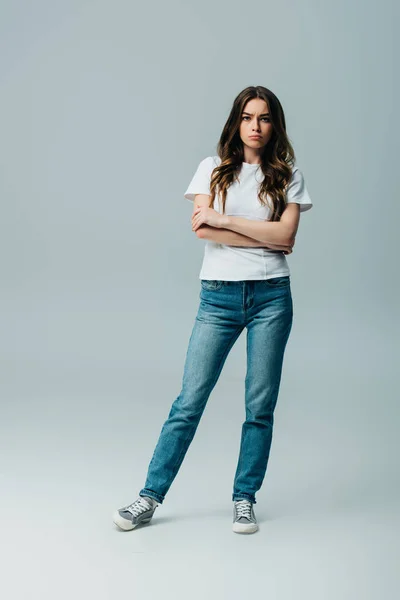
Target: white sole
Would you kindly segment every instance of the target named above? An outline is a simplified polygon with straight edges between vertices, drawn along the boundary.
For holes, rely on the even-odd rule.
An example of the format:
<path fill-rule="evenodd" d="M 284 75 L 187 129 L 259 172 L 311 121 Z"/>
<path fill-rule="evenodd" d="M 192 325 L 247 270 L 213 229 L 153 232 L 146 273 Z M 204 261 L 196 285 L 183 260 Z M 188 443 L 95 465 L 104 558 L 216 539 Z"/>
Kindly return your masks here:
<path fill-rule="evenodd" d="M 148 519 L 142 521 L 138 524 L 134 524 L 130 521 L 121 517 L 117 511 L 113 516 L 113 522 L 121 529 L 125 531 L 131 530 L 135 528 L 139 525 L 150 522 L 152 517 Z"/>
<path fill-rule="evenodd" d="M 258 524 L 253 523 L 251 524 L 238 523 L 234 522 L 232 528 L 234 532 L 239 533 L 253 533 L 257 531 L 259 529 Z"/>

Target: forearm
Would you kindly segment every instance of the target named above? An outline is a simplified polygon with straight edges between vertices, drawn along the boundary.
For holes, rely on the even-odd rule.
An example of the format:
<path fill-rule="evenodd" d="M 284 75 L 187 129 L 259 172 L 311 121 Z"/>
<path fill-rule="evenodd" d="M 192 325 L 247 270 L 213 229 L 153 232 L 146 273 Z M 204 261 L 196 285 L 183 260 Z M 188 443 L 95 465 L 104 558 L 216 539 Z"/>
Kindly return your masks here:
<path fill-rule="evenodd" d="M 272 244 L 285 246 L 290 244 L 290 235 L 284 224 L 279 221 L 265 221 L 253 220 L 242 217 L 237 217 L 228 215 L 224 215 L 224 219 L 223 228 L 242 235 L 247 236 L 262 243 L 261 245 L 268 245 Z"/>
<path fill-rule="evenodd" d="M 198 230 L 199 233 L 199 237 L 219 243 L 233 246 L 256 247 L 263 247 L 265 248 L 284 251 L 289 249 L 289 245 L 275 244 L 268 244 L 239 233 L 233 231 L 229 229 L 219 228 L 202 224 Z"/>

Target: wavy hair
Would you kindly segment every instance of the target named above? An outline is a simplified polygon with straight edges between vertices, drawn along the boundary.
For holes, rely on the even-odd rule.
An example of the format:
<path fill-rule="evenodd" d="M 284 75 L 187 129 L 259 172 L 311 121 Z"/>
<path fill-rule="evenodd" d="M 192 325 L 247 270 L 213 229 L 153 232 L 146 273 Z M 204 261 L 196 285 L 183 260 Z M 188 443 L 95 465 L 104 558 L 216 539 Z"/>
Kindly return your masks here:
<path fill-rule="evenodd" d="M 213 207 L 215 196 L 218 194 L 222 200 L 223 214 L 225 210 L 225 206 L 228 187 L 237 179 L 244 157 L 243 143 L 240 134 L 240 127 L 243 110 L 248 101 L 254 98 L 264 99 L 269 108 L 271 122 L 273 126 L 271 137 L 267 144 L 263 147 L 261 155 L 261 167 L 264 177 L 259 187 L 258 196 L 261 204 L 269 206 L 271 210 L 270 221 L 278 221 L 286 206 L 286 187 L 290 181 L 295 160 L 295 154 L 286 132 L 286 124 L 283 109 L 279 100 L 272 91 L 262 86 L 249 86 L 240 92 L 235 99 L 230 113 L 224 127 L 218 143 L 217 152 L 221 160 L 221 164 L 214 168 L 211 175 L 210 188 L 211 199 L 209 206 Z M 268 201 L 268 194 L 272 202 L 272 207 Z"/>

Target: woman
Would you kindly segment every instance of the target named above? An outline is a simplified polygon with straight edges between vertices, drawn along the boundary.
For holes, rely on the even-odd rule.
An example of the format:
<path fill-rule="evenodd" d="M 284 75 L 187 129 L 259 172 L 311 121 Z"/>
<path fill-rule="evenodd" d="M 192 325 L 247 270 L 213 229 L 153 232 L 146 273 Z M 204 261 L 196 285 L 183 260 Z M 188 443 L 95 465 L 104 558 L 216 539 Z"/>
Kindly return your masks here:
<path fill-rule="evenodd" d="M 218 379 L 228 354 L 243 329 L 247 328 L 247 370 L 245 382 L 246 419 L 242 426 L 241 445 L 233 487 L 233 532 L 252 533 L 258 529 L 253 506 L 256 502 L 255 494 L 261 487 L 265 474 L 271 446 L 275 406 L 278 396 L 285 347 L 292 327 L 293 311 L 289 270 L 285 255 L 292 251 L 298 227 L 300 214 L 313 206 L 301 171 L 295 164 L 295 155 L 286 133 L 285 117 L 279 100 L 270 90 L 261 86 L 251 86 L 243 90 L 236 98 L 220 138 L 216 156 L 209 156 L 201 161 L 184 195 L 186 199 L 193 202 L 192 229 L 199 238 L 206 240 L 203 262 L 199 277 L 201 281 L 200 303 L 187 350 L 181 392 L 173 403 L 168 417 L 163 426 L 149 466 L 145 484 L 135 502 L 116 511 L 112 520 L 121 528 L 127 530 L 150 521 L 157 506 L 162 503 L 178 471 L 193 438 L 210 394 Z"/>

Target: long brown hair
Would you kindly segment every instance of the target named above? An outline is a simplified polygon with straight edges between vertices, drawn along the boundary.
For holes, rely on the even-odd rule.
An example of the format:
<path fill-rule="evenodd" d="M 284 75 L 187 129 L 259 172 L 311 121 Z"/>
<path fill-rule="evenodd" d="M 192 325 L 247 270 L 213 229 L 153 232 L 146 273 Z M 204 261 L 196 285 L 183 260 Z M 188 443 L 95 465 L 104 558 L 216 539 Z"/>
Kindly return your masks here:
<path fill-rule="evenodd" d="M 259 98 L 265 100 L 269 108 L 271 122 L 273 126 L 271 138 L 262 150 L 261 159 L 261 167 L 264 178 L 259 188 L 258 197 L 262 205 L 270 206 L 271 212 L 270 221 L 278 221 L 285 207 L 285 189 L 290 180 L 295 159 L 295 154 L 286 132 L 286 124 L 283 109 L 279 100 L 272 91 L 262 86 L 249 86 L 239 93 L 235 99 L 230 113 L 224 127 L 217 146 L 217 152 L 222 162 L 212 172 L 210 186 L 211 200 L 209 206 L 212 207 L 217 193 L 221 197 L 224 214 L 227 192 L 228 188 L 237 177 L 244 159 L 243 143 L 239 131 L 243 111 L 248 101 L 254 98 Z M 267 193 L 270 197 L 272 202 L 272 206 L 268 203 Z"/>

